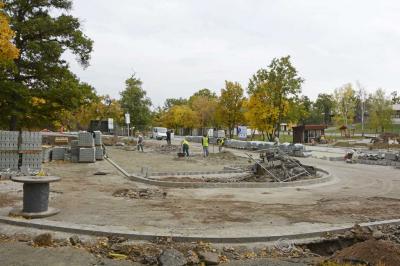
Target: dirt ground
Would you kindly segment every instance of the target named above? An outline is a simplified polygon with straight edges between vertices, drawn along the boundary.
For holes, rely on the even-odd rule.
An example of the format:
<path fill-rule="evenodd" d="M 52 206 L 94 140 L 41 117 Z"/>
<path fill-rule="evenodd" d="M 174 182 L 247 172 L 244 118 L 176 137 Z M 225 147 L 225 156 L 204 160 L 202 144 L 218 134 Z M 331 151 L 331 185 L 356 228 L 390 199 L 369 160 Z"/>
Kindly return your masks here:
<path fill-rule="evenodd" d="M 106 161 L 100 161 L 93 164 L 75 164 L 60 162 L 45 163 L 45 168 L 49 174 L 63 177 L 61 182 L 52 184 L 50 206 L 62 209 L 60 214 L 46 219 L 79 224 L 94 224 L 140 231 L 167 234 L 174 233 L 205 236 L 247 236 L 264 234 L 291 233 L 302 233 L 312 230 L 369 221 L 398 218 L 400 211 L 400 171 L 390 167 L 351 164 L 308 158 L 301 161 L 306 164 L 315 165 L 330 172 L 337 178 L 333 181 L 323 184 L 296 188 L 244 189 L 171 189 L 155 187 L 133 182 L 122 176 Z M 7 215 L 9 208 L 20 204 L 22 195 L 21 190 L 10 189 L 0 191 L 0 214 Z M 144 188 L 160 189 L 165 197 L 117 197 L 112 194 L 119 189 L 135 190 Z M 151 153 L 142 154 L 116 149 L 108 149 L 110 157 L 114 160 L 128 160 L 127 154 L 141 158 L 151 158 Z M 165 160 L 153 160 L 157 171 L 172 169 L 171 162 L 175 159 L 163 154 Z M 223 167 L 213 160 L 206 159 L 208 163 L 216 167 Z M 107 172 L 107 175 L 94 175 L 99 171 Z M 140 166 L 140 160 L 132 160 L 136 166 Z M 12 184 L 12 181 L 1 181 L 3 185 Z M 184 161 L 189 170 L 198 170 L 189 167 L 190 163 Z M 247 161 L 242 157 L 238 162 Z M 241 151 L 230 151 L 235 154 Z M 193 165 L 204 165 L 200 162 Z"/>
<path fill-rule="evenodd" d="M 145 151 L 141 152 L 137 151 L 134 146 L 116 147 L 107 147 L 107 152 L 111 159 L 130 173 L 137 173 L 141 172 L 142 167 L 148 168 L 152 172 L 166 172 L 189 171 L 217 171 L 222 170 L 226 167 L 231 167 L 237 165 L 250 165 L 248 159 L 241 157 L 234 156 L 230 152 L 216 153 L 211 153 L 208 158 L 203 158 L 201 155 L 201 151 L 196 147 L 191 150 L 192 156 L 189 158 L 178 158 L 176 150 L 164 152 L 160 152 L 158 146 L 162 144 L 152 141 L 154 142 L 146 142 Z M 219 148 L 215 148 L 216 151 Z"/>

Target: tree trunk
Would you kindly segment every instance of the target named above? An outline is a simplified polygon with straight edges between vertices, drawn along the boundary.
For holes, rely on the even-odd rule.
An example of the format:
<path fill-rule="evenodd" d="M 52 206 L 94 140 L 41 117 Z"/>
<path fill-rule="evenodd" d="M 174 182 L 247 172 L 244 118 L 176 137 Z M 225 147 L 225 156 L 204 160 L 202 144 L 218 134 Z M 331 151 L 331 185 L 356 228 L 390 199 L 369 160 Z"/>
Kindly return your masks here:
<path fill-rule="evenodd" d="M 17 129 L 17 119 L 16 115 L 12 115 L 10 119 L 10 122 L 9 127 L 10 131 L 16 131 Z"/>

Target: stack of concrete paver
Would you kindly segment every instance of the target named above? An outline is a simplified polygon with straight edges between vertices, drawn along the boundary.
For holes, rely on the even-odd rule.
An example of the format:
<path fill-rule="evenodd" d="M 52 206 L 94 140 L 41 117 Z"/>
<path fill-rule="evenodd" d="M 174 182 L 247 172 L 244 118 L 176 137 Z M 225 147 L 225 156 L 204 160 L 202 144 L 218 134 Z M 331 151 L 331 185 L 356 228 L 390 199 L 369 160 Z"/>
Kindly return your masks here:
<path fill-rule="evenodd" d="M 42 165 L 42 136 L 41 132 L 35 132 L 23 131 L 20 135 L 19 151 L 22 155 L 22 159 L 21 166 L 27 169 L 35 170 L 36 171 L 41 169 Z"/>
<path fill-rule="evenodd" d="M 79 161 L 79 153 L 78 140 L 73 140 L 70 142 L 71 150 L 70 148 L 71 154 L 71 162 L 74 163 L 78 163 Z"/>
<path fill-rule="evenodd" d="M 19 158 L 19 154 L 16 152 L 4 151 L 0 151 L 0 169 L 6 169 L 17 170 L 18 168 Z"/>
<path fill-rule="evenodd" d="M 16 170 L 18 169 L 19 159 L 18 146 L 19 132 L 17 131 L 0 131 L 0 169 L 7 169 Z"/>
<path fill-rule="evenodd" d="M 104 158 L 103 154 L 102 141 L 102 135 L 100 131 L 94 131 L 95 150 L 95 159 L 98 160 L 103 160 Z"/>
<path fill-rule="evenodd" d="M 26 169 L 35 170 L 40 170 L 42 166 L 42 157 L 41 153 L 25 153 L 27 154 L 22 154 L 22 167 L 26 167 Z"/>
<path fill-rule="evenodd" d="M 78 137 L 78 146 L 81 147 L 94 147 L 94 141 L 93 134 L 89 132 L 79 132 Z"/>
<path fill-rule="evenodd" d="M 42 163 L 46 163 L 51 161 L 52 147 L 43 147 L 42 150 Z"/>
<path fill-rule="evenodd" d="M 0 131 L 0 150 L 3 151 L 18 151 L 18 146 L 19 132 L 17 131 Z"/>
<path fill-rule="evenodd" d="M 52 160 L 64 160 L 64 158 L 66 151 L 66 147 L 54 147 L 52 150 Z"/>
<path fill-rule="evenodd" d="M 95 144 L 93 136 L 93 134 L 89 132 L 79 132 L 78 137 L 79 157 L 79 162 L 91 163 L 96 161 L 96 151 Z"/>
<path fill-rule="evenodd" d="M 21 132 L 21 142 L 19 146 L 19 149 L 25 151 L 32 151 L 41 150 L 42 148 L 42 134 L 39 132 L 32 132 L 25 131 Z"/>
<path fill-rule="evenodd" d="M 41 169 L 43 156 L 42 151 L 42 136 L 40 132 L 31 132 L 25 131 L 21 132 L 15 131 L 0 131 L 0 169 L 9 169 L 19 171 L 17 170 L 25 169 L 27 174 L 32 173 L 32 171 L 36 171 Z"/>
<path fill-rule="evenodd" d="M 80 147 L 79 150 L 79 162 L 89 163 L 93 163 L 96 161 L 95 152 L 95 147 L 87 148 Z"/>

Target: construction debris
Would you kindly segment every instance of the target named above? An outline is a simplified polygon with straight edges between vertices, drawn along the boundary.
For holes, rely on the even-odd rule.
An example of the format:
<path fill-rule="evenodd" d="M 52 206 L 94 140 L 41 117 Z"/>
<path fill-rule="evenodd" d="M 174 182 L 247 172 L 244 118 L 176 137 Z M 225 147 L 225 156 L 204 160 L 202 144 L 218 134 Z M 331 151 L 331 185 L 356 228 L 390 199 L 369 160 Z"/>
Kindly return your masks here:
<path fill-rule="evenodd" d="M 159 189 L 152 189 L 148 188 L 142 189 L 129 189 L 123 188 L 125 189 L 120 189 L 116 190 L 113 194 L 114 197 L 121 197 L 135 199 L 141 199 L 160 198 L 160 197 L 164 198 L 167 196 L 167 192 L 164 191 Z"/>
<path fill-rule="evenodd" d="M 260 159 L 254 159 L 252 155 L 246 154 L 253 162 L 255 162 L 253 170 L 254 174 L 261 176 L 266 176 L 272 178 L 276 182 L 285 182 L 297 180 L 303 178 L 311 178 L 316 177 L 316 170 L 314 167 L 301 164 L 297 159 L 291 158 L 281 150 L 278 148 L 272 149 L 260 150 Z"/>

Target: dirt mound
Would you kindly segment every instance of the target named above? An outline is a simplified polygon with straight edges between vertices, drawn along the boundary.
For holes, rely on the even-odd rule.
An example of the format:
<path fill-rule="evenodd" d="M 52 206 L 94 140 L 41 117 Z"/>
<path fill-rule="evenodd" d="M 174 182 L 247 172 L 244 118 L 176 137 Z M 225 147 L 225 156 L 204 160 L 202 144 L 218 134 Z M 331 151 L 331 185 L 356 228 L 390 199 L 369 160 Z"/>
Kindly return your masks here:
<path fill-rule="evenodd" d="M 141 199 L 160 198 L 164 198 L 167 196 L 167 192 L 157 189 L 130 189 L 122 188 L 124 189 L 119 189 L 114 192 L 113 195 L 115 197 L 121 197 L 135 199 Z"/>
<path fill-rule="evenodd" d="M 374 265 L 382 264 L 386 266 L 396 266 L 400 265 L 400 245 L 394 243 L 389 241 L 371 239 L 366 241 L 355 244 L 338 252 L 334 256 L 335 260 L 341 263 L 348 263 L 346 262 L 355 263 L 363 263 L 367 264 Z"/>

